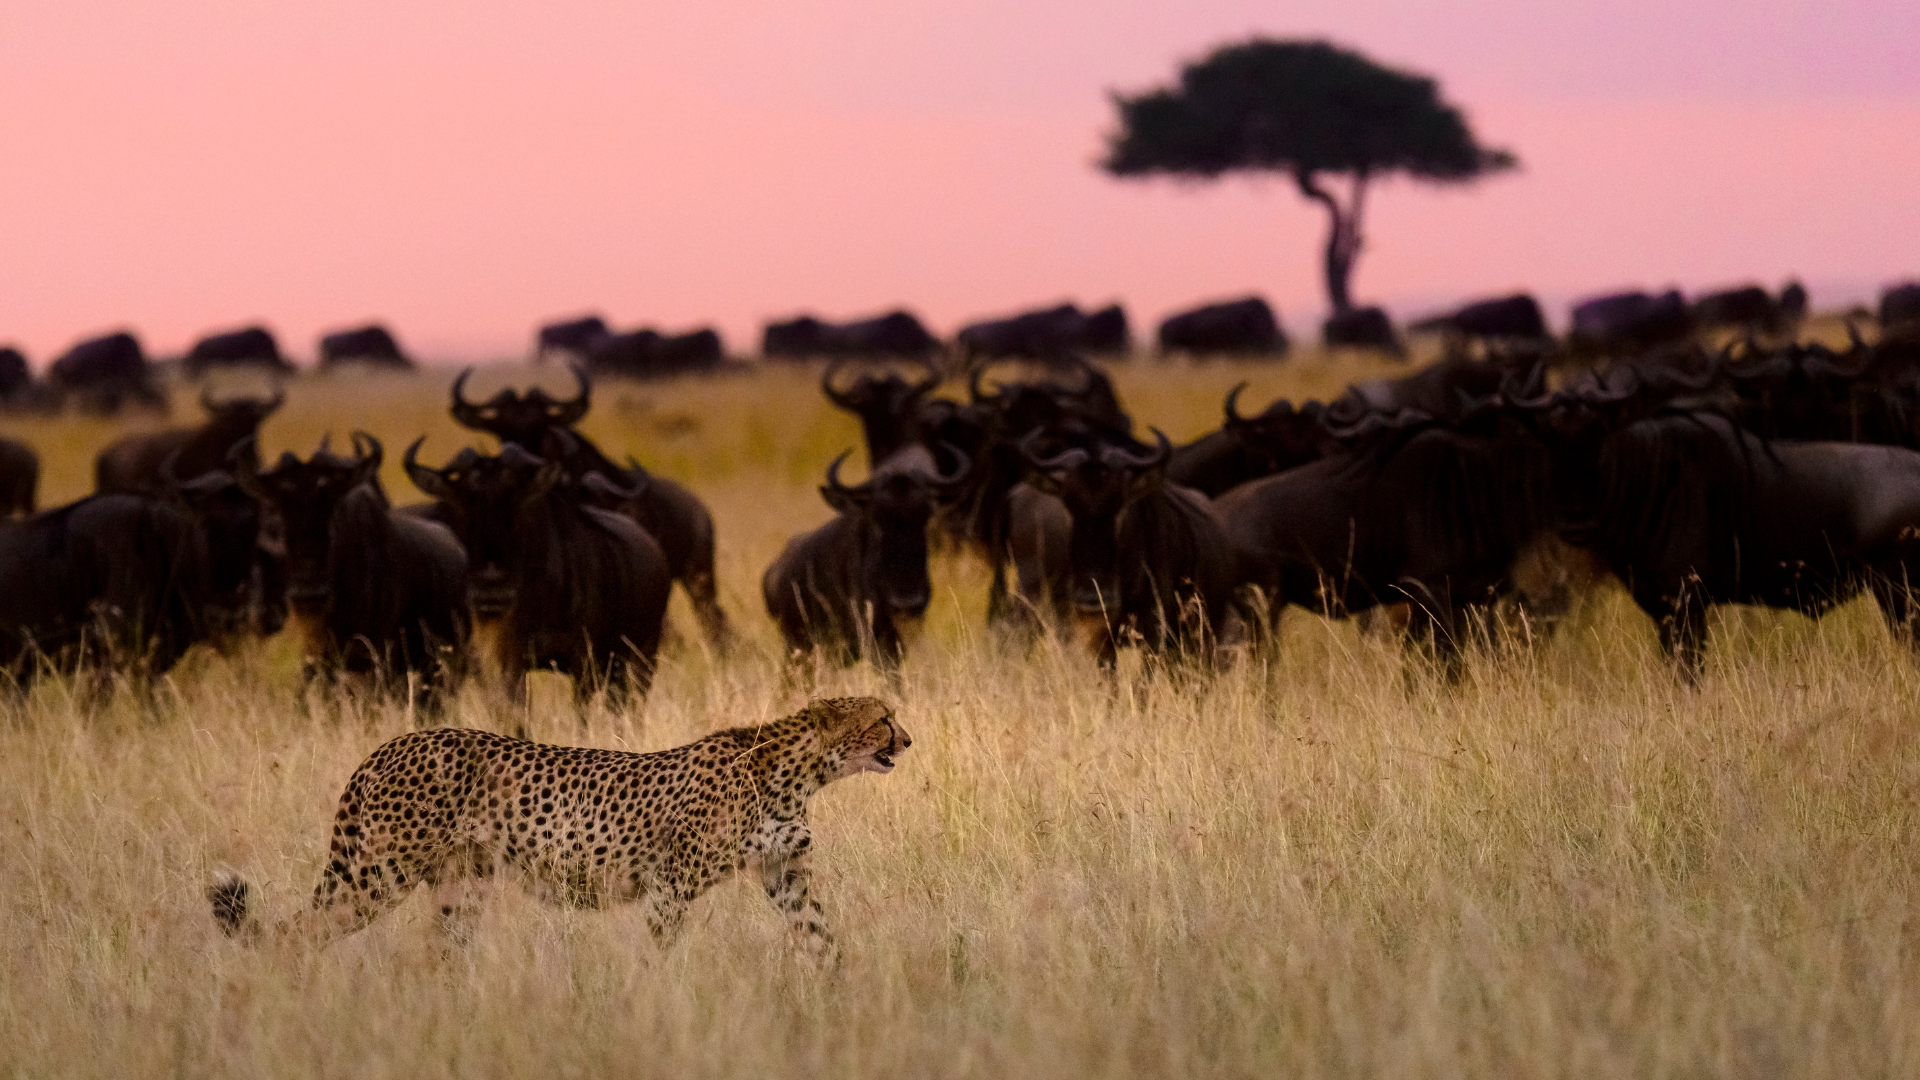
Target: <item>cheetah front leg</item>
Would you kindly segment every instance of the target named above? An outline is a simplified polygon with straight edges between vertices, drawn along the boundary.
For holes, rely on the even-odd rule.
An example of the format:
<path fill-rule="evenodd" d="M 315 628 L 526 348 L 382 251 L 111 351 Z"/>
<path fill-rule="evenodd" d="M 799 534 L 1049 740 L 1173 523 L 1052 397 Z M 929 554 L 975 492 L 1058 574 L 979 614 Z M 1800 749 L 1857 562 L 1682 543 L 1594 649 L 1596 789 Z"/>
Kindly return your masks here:
<path fill-rule="evenodd" d="M 790 939 L 804 955 L 836 965 L 839 959 L 837 947 L 825 924 L 824 913 L 819 903 L 810 897 L 810 837 L 803 829 L 796 838 L 794 847 L 786 854 L 770 853 L 761 859 L 763 884 L 769 900 L 787 919 Z"/>

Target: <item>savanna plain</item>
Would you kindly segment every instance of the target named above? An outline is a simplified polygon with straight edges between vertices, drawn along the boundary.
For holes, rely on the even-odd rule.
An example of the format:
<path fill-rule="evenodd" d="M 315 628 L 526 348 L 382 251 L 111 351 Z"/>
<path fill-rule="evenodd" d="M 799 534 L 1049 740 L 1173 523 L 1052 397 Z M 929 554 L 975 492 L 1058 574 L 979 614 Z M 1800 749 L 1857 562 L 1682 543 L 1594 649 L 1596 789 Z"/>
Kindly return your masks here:
<path fill-rule="evenodd" d="M 101 703 L 57 679 L 0 702 L 0 1074 L 12 1077 L 1247 1077 L 1880 1077 L 1920 1075 L 1920 879 L 1912 846 L 1920 811 L 1920 669 L 1863 601 L 1823 619 L 1725 609 L 1715 618 L 1707 675 L 1690 689 L 1658 657 L 1653 626 L 1610 584 L 1550 634 L 1478 648 L 1458 684 L 1404 671 L 1397 646 L 1335 621 L 1289 612 L 1277 655 L 1201 679 L 1124 662 L 1112 680 L 1069 646 L 1012 647 L 984 631 L 985 568 L 947 551 L 934 556 L 935 607 L 895 689 L 868 668 L 822 671 L 812 693 L 876 693 L 893 700 L 915 743 L 892 774 L 844 780 L 814 800 L 816 890 L 845 956 L 834 974 L 788 953 L 782 921 L 748 880 L 728 882 L 697 902 L 677 943 L 656 950 L 638 910 L 565 911 L 503 889 L 465 943 L 442 939 L 423 896 L 325 950 L 255 951 L 220 936 L 202 892 L 218 867 L 239 870 L 268 921 L 308 902 L 339 790 L 366 753 L 415 723 L 402 704 L 304 697 L 291 641 L 187 658 L 148 701 L 122 690 Z M 478 688 L 462 692 L 444 721 L 572 744 L 651 751 L 793 710 L 809 691 L 785 679 L 758 577 L 788 536 L 828 519 L 815 485 L 859 430 L 817 393 L 818 367 L 602 388 L 582 429 L 617 459 L 627 453 L 702 494 L 718 522 L 722 599 L 744 640 L 730 657 L 710 654 L 678 595 L 659 679 L 642 710 L 575 713 L 559 679 L 539 676 L 524 715 Z M 387 490 L 411 502 L 399 451 L 420 432 L 435 463 L 475 440 L 446 417 L 448 371 L 302 378 L 262 433 L 269 457 L 362 427 L 385 441 Z M 1249 378 L 1248 404 L 1331 395 L 1387 364 L 1311 354 L 1280 365 L 1122 363 L 1115 382 L 1137 421 L 1188 439 L 1218 424 L 1223 392 Z M 89 491 L 93 453 L 138 422 L 68 418 L 0 423 L 44 455 L 43 506 Z M 536 380 L 565 391 L 563 371 L 503 366 L 476 375 L 473 392 Z"/>

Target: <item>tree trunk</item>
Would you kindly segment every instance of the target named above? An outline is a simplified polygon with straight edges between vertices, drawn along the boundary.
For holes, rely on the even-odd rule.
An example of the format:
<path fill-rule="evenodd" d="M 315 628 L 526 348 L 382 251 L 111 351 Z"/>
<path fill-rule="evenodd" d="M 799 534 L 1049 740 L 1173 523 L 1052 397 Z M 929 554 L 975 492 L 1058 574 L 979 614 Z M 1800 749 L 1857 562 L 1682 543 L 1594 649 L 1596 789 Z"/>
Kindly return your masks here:
<path fill-rule="evenodd" d="M 1296 185 L 1304 196 L 1321 204 L 1329 213 L 1329 232 L 1324 255 L 1324 275 L 1330 301 L 1335 315 L 1342 315 L 1352 310 L 1350 278 L 1362 246 L 1361 226 L 1368 173 L 1365 169 L 1355 172 L 1349 206 L 1343 207 L 1335 196 L 1320 187 L 1313 172 L 1306 170 L 1295 172 Z"/>

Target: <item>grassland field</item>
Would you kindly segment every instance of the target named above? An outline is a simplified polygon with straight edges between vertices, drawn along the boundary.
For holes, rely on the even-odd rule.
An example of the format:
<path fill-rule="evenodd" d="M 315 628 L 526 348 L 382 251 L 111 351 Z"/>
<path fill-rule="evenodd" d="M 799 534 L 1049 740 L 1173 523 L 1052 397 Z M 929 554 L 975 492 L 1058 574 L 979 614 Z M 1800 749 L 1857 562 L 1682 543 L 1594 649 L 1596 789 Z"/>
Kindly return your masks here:
<path fill-rule="evenodd" d="M 313 1078 L 672 1077 L 1908 1077 L 1920 1074 L 1919 668 L 1862 601 L 1820 620 L 1729 608 L 1715 616 L 1706 678 L 1688 689 L 1657 655 L 1653 625 L 1610 586 L 1547 641 L 1475 652 L 1459 685 L 1404 675 L 1396 646 L 1310 614 L 1288 613 L 1278 656 L 1200 681 L 1144 672 L 1133 659 L 1109 682 L 1086 657 L 1052 644 L 1017 652 L 984 632 L 985 569 L 944 553 L 934 563 L 935 605 L 896 694 L 868 667 L 824 673 L 815 690 L 889 695 L 916 743 L 893 773 L 837 783 L 815 800 L 816 890 L 845 953 L 838 976 L 823 975 L 786 952 L 782 921 L 750 883 L 728 882 L 697 903 L 677 944 L 656 950 L 637 911 L 573 912 L 502 890 L 467 944 L 443 941 L 422 898 L 324 951 L 252 951 L 219 935 L 201 892 L 218 866 L 240 870 L 269 920 L 307 903 L 340 787 L 367 752 L 412 723 L 399 705 L 303 699 L 292 643 L 274 639 L 232 657 L 193 653 L 146 703 L 126 692 L 91 705 L 57 679 L 0 709 L 0 1076 Z M 784 680 L 758 577 L 788 537 L 829 518 L 815 488 L 834 454 L 859 444 L 858 426 L 817 393 L 818 366 L 600 388 L 582 429 L 617 459 L 627 453 L 703 495 L 717 519 L 722 601 L 746 640 L 724 661 L 709 653 L 677 595 L 660 676 L 643 710 L 575 715 L 557 678 L 539 677 L 526 716 L 476 688 L 462 693 L 446 720 L 564 743 L 651 750 L 790 711 L 806 694 Z M 300 378 L 263 432 L 263 451 L 310 453 L 322 433 L 366 429 L 385 441 L 387 490 L 411 501 L 399 453 L 419 433 L 434 463 L 475 440 L 446 416 L 450 370 Z M 1217 425 L 1225 389 L 1251 379 L 1245 403 L 1333 396 L 1349 381 L 1398 370 L 1382 361 L 1309 354 L 1279 365 L 1122 363 L 1113 376 L 1132 414 L 1180 441 Z M 44 455 L 43 506 L 90 491 L 93 454 L 115 437 L 158 420 L 0 420 Z M 562 371 L 501 365 L 475 376 L 473 393 L 534 380 L 564 391 Z"/>

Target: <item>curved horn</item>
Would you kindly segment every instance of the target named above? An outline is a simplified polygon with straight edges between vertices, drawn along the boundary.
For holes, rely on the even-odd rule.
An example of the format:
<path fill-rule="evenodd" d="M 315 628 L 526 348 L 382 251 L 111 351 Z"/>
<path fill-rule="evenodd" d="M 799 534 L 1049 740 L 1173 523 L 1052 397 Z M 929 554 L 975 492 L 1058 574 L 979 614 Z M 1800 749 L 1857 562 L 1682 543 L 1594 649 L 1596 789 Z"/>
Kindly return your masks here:
<path fill-rule="evenodd" d="M 574 397 L 568 401 L 559 403 L 549 408 L 549 420 L 558 426 L 569 427 L 579 422 L 590 409 L 591 380 L 580 364 L 569 363 L 568 368 L 575 377 L 578 389 Z"/>
<path fill-rule="evenodd" d="M 332 455 L 331 444 L 331 430 L 324 432 L 315 454 L 316 457 L 323 454 Z"/>
<path fill-rule="evenodd" d="M 1005 390 L 998 390 L 989 395 L 982 388 L 982 380 L 992 361 L 975 366 L 969 375 L 968 385 L 970 400 L 973 404 L 996 404 L 1004 398 Z"/>
<path fill-rule="evenodd" d="M 423 492 L 436 499 L 452 500 L 456 493 L 440 472 L 417 462 L 417 453 L 428 436 L 422 435 L 407 448 L 403 455 L 404 468 L 411 481 Z"/>
<path fill-rule="evenodd" d="M 1103 461 L 1109 464 L 1118 464 L 1129 468 L 1148 470 L 1158 467 L 1169 460 L 1172 450 L 1171 442 L 1164 433 L 1156 427 L 1148 429 L 1154 434 L 1157 444 L 1156 450 L 1144 456 L 1137 455 L 1121 446 L 1109 446 L 1102 454 Z"/>
<path fill-rule="evenodd" d="M 1249 381 L 1243 380 L 1230 390 L 1224 402 L 1225 427 L 1238 427 L 1246 425 L 1248 421 L 1240 415 L 1237 409 L 1237 402 L 1241 393 L 1250 385 Z"/>
<path fill-rule="evenodd" d="M 922 356 L 919 361 L 927 370 L 926 377 L 912 386 L 907 395 L 909 400 L 920 398 L 937 388 L 943 380 L 943 374 L 939 365 L 929 356 Z"/>
<path fill-rule="evenodd" d="M 831 361 L 823 373 L 821 383 L 822 392 L 834 405 L 849 411 L 858 411 L 850 396 L 843 391 L 835 390 L 834 380 L 841 370 L 851 362 L 850 357 L 837 357 Z"/>
<path fill-rule="evenodd" d="M 238 486 L 247 494 L 260 501 L 268 501 L 264 489 L 259 485 L 257 475 L 257 436 L 249 435 L 234 443 L 228 450 L 226 457 L 230 472 Z"/>
<path fill-rule="evenodd" d="M 452 386 L 452 403 L 450 410 L 453 419 L 463 427 L 476 428 L 481 423 L 480 408 L 466 399 L 464 395 L 464 386 L 475 370 L 473 366 L 468 366 L 456 379 Z"/>
<path fill-rule="evenodd" d="M 1034 454 L 1039 440 L 1045 436 L 1046 430 L 1044 426 L 1037 426 L 1019 440 L 1017 447 L 1023 459 L 1033 468 L 1044 471 L 1071 466 L 1085 460 L 1088 456 L 1085 450 L 1077 448 L 1071 448 L 1049 458 L 1040 458 Z"/>
<path fill-rule="evenodd" d="M 548 459 L 532 454 L 516 443 L 508 443 L 503 447 L 499 456 L 500 460 L 514 466 L 543 466 L 548 463 Z"/>
<path fill-rule="evenodd" d="M 839 480 L 839 469 L 846 459 L 854 451 L 848 450 L 839 455 L 829 466 L 826 475 L 827 487 L 837 493 L 843 493 L 852 490 Z"/>
<path fill-rule="evenodd" d="M 950 441 L 942 440 L 940 445 L 946 448 L 951 455 L 959 461 L 954 470 L 946 476 L 936 476 L 932 482 L 935 486 L 944 490 L 949 490 L 964 482 L 971 471 L 972 463 L 968 455 L 959 447 Z"/>
<path fill-rule="evenodd" d="M 624 503 L 633 501 L 643 493 L 651 478 L 643 475 L 638 481 L 630 481 L 629 485 L 624 487 L 616 483 L 601 472 L 590 472 L 580 482 L 581 487 L 592 494 L 615 503 Z"/>
<path fill-rule="evenodd" d="M 384 450 L 380 441 L 369 433 L 356 429 L 351 436 L 358 465 L 370 466 L 370 471 L 377 472 L 383 461 Z"/>

